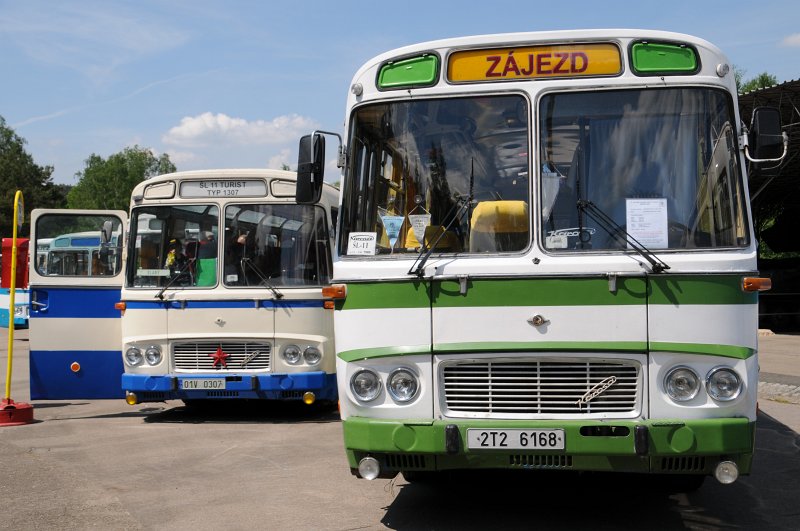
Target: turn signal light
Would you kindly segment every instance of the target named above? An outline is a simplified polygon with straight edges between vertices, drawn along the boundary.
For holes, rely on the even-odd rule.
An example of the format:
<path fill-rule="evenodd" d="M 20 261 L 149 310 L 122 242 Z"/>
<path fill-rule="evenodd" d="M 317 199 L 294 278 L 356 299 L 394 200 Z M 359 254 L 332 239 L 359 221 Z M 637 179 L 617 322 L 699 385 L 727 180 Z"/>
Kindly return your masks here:
<path fill-rule="evenodd" d="M 304 393 L 303 398 L 303 402 L 307 405 L 311 405 L 315 402 L 316 398 L 315 394 L 309 391 Z"/>
<path fill-rule="evenodd" d="M 80 365 L 78 362 L 72 362 L 70 365 L 70 370 L 74 373 L 76 373 L 80 371 L 81 370 L 81 366 Z"/>
<path fill-rule="evenodd" d="M 322 293 L 323 297 L 333 299 L 342 299 L 346 298 L 346 293 L 347 289 L 345 284 L 333 284 L 333 285 L 322 287 Z"/>
<path fill-rule="evenodd" d="M 122 301 L 118 301 L 120 302 L 116 302 L 114 306 L 115 308 L 116 309 L 120 311 L 124 314 L 124 313 L 126 309 L 126 302 Z"/>
<path fill-rule="evenodd" d="M 136 405 L 138 402 L 138 398 L 136 394 L 132 392 L 128 391 L 126 391 L 126 395 L 125 399 L 127 404 L 130 405 Z"/>
<path fill-rule="evenodd" d="M 760 291 L 766 291 L 771 289 L 772 285 L 771 278 L 755 277 L 744 277 L 743 280 L 742 289 L 749 292 Z"/>

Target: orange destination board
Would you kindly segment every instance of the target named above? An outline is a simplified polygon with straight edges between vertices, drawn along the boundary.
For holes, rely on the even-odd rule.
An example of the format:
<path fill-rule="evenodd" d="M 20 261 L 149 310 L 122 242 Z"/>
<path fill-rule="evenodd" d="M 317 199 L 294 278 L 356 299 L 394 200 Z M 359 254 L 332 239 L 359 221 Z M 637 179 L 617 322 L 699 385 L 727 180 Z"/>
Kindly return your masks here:
<path fill-rule="evenodd" d="M 448 80 L 452 82 L 497 81 L 519 79 L 615 75 L 621 73 L 621 57 L 617 45 L 606 43 L 578 44 L 501 48 L 457 51 L 450 55 L 447 69 Z"/>

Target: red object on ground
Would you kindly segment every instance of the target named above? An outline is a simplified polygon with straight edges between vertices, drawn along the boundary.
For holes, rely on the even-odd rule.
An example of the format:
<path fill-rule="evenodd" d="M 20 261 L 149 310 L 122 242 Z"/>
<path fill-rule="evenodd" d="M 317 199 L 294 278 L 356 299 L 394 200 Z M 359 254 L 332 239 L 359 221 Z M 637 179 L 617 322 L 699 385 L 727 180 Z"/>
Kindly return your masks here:
<path fill-rule="evenodd" d="M 0 426 L 12 426 L 28 424 L 33 422 L 33 407 L 31 404 L 15 402 L 11 398 L 0 401 Z"/>

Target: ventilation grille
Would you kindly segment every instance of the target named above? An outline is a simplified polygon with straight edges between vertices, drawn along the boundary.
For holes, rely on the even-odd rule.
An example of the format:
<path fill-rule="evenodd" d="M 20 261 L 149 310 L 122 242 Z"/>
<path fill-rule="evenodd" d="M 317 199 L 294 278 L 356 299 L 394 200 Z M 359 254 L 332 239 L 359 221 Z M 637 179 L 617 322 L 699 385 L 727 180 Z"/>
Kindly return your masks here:
<path fill-rule="evenodd" d="M 665 472 L 703 472 L 706 468 L 706 459 L 702 456 L 685 456 L 683 457 L 667 457 L 661 458 L 660 469 Z"/>
<path fill-rule="evenodd" d="M 549 454 L 535 455 L 518 454 L 509 456 L 509 464 L 513 467 L 533 468 L 554 469 L 559 469 L 572 468 L 572 456 L 568 455 L 559 455 Z"/>
<path fill-rule="evenodd" d="M 264 371 L 270 369 L 271 353 L 272 344 L 260 342 L 192 342 L 190 343 L 177 343 L 173 345 L 173 355 L 176 370 L 229 371 L 256 370 Z"/>
<path fill-rule="evenodd" d="M 629 360 L 614 361 L 589 359 L 564 361 L 544 360 L 486 360 L 451 364 L 444 367 L 443 372 L 444 393 L 448 410 L 452 413 L 480 413 L 499 417 L 516 414 L 580 414 L 603 413 L 621 414 L 635 412 L 639 401 L 641 381 L 640 364 Z"/>

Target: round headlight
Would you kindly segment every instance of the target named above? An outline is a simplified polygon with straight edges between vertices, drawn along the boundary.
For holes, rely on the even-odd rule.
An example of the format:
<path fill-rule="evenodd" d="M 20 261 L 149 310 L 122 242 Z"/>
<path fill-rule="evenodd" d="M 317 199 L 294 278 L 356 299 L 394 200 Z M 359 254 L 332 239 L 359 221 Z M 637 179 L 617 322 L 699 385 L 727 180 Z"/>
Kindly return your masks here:
<path fill-rule="evenodd" d="M 143 356 L 141 350 L 135 347 L 131 347 L 126 350 L 125 355 L 125 359 L 129 366 L 137 366 L 143 364 Z"/>
<path fill-rule="evenodd" d="M 733 400 L 740 394 L 742 387 L 741 379 L 732 369 L 724 367 L 718 367 L 711 370 L 708 374 L 706 380 L 706 389 L 711 398 L 717 401 L 729 401 Z"/>
<path fill-rule="evenodd" d="M 154 366 L 160 363 L 162 358 L 162 354 L 158 346 L 151 346 L 146 349 L 144 356 L 146 361 L 149 365 Z"/>
<path fill-rule="evenodd" d="M 312 346 L 308 346 L 303 352 L 303 356 L 306 362 L 310 365 L 314 365 L 320 362 L 322 356 L 321 351 L 317 348 Z"/>
<path fill-rule="evenodd" d="M 363 401 L 369 401 L 373 400 L 379 395 L 381 388 L 381 382 L 377 374 L 370 370 L 362 369 L 354 374 L 351 379 L 351 390 L 357 398 Z"/>
<path fill-rule="evenodd" d="M 676 367 L 669 372 L 666 376 L 664 384 L 667 393 L 671 399 L 677 402 L 685 402 L 693 399 L 698 393 L 700 386 L 700 381 L 695 372 L 687 367 Z"/>
<path fill-rule="evenodd" d="M 300 363 L 302 356 L 302 351 L 297 345 L 291 344 L 285 346 L 282 351 L 282 355 L 284 359 L 288 364 L 292 365 L 296 365 Z"/>
<path fill-rule="evenodd" d="M 411 400 L 416 396 L 419 386 L 417 377 L 410 369 L 400 368 L 393 371 L 389 376 L 387 383 L 387 388 L 389 393 L 393 399 L 399 402 L 407 402 Z"/>

